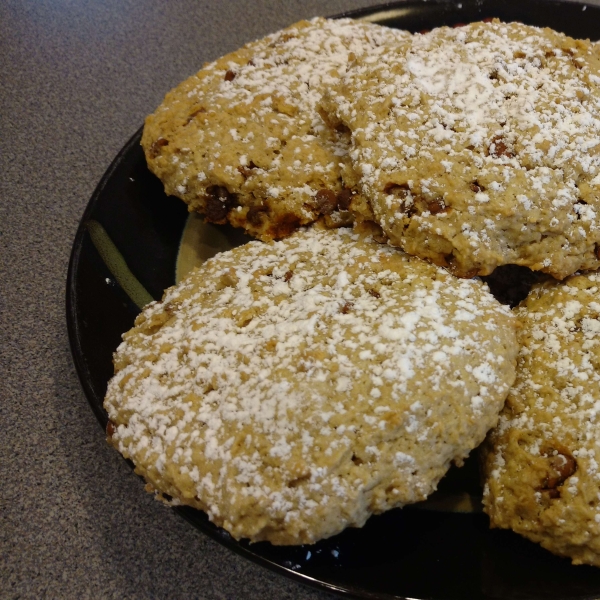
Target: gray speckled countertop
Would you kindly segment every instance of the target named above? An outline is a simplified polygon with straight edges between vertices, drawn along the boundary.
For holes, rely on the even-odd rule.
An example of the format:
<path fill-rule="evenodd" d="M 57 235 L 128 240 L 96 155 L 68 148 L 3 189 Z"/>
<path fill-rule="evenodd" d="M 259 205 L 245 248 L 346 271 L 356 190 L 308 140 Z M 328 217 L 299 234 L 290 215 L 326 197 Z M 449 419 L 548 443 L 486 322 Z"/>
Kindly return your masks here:
<path fill-rule="evenodd" d="M 64 294 L 69 255 L 78 222 L 95 187 L 111 160 L 170 88 L 197 70 L 202 63 L 302 18 L 376 4 L 378 0 L 227 0 L 217 1 L 108 0 L 2 0 L 0 8 L 0 340 L 0 598 L 82 598 L 325 599 L 331 596 L 302 586 L 239 557 L 197 531 L 142 491 L 142 485 L 114 450 L 108 447 L 82 392 L 70 356 L 65 319 Z"/>
<path fill-rule="evenodd" d="M 65 283 L 70 249 L 81 215 L 97 183 L 115 155 L 171 87 L 198 70 L 203 63 L 302 18 L 335 13 L 377 2 L 373 0 L 288 0 L 276 3 L 265 0 L 176 0 L 172 2 L 120 0 L 3 0 L 0 4 L 0 272 L 2 283 L 0 298 L 0 594 L 2 598 L 168 598 L 241 599 L 330 598 L 240 558 L 196 530 L 152 498 L 116 452 L 109 448 L 82 392 L 70 355 L 65 318 Z"/>

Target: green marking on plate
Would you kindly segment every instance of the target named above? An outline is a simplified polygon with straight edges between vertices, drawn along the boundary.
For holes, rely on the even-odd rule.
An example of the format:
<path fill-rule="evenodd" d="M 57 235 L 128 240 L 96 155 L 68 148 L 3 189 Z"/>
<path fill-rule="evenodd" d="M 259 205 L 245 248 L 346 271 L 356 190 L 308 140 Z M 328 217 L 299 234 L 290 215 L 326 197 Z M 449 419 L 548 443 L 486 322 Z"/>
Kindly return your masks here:
<path fill-rule="evenodd" d="M 466 492 L 453 493 L 437 491 L 425 501 L 407 506 L 406 508 L 439 512 L 468 513 L 480 513 L 483 511 L 481 499 Z"/>
<path fill-rule="evenodd" d="M 190 213 L 187 220 L 180 242 L 176 264 L 176 276 L 175 280 L 178 285 L 192 270 L 200 266 L 208 259 L 220 252 L 226 251 L 248 242 L 251 238 L 247 237 L 240 229 L 235 229 L 229 226 L 222 226 L 206 223 L 201 215 L 194 213 Z"/>
<path fill-rule="evenodd" d="M 86 227 L 90 235 L 93 244 L 99 253 L 103 261 L 120 286 L 141 311 L 145 306 L 154 300 L 150 294 L 144 287 L 130 270 L 124 258 L 101 224 L 95 220 L 90 220 L 86 222 Z"/>
<path fill-rule="evenodd" d="M 220 252 L 230 249 L 232 246 L 228 241 L 226 236 L 219 227 L 204 222 L 203 218 L 196 213 L 189 213 L 180 242 L 176 264 L 176 283 L 180 282 L 194 269 L 200 266 L 208 259 Z"/>
<path fill-rule="evenodd" d="M 392 19 L 396 19 L 404 17 L 410 14 L 412 8 L 396 8 L 398 9 L 385 10 L 372 14 L 361 16 L 355 20 L 363 22 L 373 22 L 378 23 L 378 22 Z"/>

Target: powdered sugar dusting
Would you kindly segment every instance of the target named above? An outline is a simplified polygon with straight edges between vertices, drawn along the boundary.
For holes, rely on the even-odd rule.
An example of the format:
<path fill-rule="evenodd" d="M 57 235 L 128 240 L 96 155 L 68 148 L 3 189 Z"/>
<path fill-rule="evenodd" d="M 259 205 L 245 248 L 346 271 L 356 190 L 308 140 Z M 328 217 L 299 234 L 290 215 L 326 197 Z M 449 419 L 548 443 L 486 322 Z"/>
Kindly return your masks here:
<path fill-rule="evenodd" d="M 256 242 L 215 257 L 142 313 L 115 355 L 116 376 L 110 382 L 105 405 L 116 426 L 111 441 L 138 465 L 155 486 L 185 503 L 198 506 L 237 537 L 268 539 L 277 543 L 302 543 L 333 534 L 349 524 L 361 525 L 370 513 L 426 498 L 452 461 L 464 458 L 493 424 L 513 377 L 514 335 L 510 311 L 496 302 L 481 282 L 457 279 L 435 267 L 342 229 L 335 232 L 308 230 L 271 246 Z M 446 440 L 443 431 L 453 431 L 452 441 Z"/>
<path fill-rule="evenodd" d="M 544 439 L 568 437 L 573 455 L 594 458 L 585 473 L 600 485 L 600 474 L 596 457 L 596 443 L 600 429 L 600 370 L 596 358 L 600 350 L 600 305 L 595 300 L 600 292 L 600 275 L 593 274 L 586 276 L 578 276 L 560 287 L 554 284 L 548 289 L 542 286 L 535 290 L 525 306 L 516 310 L 527 326 L 522 334 L 526 344 L 522 347 L 517 380 L 509 395 L 520 409 L 515 419 L 509 413 L 501 418 L 498 431 L 500 436 L 507 428 L 526 429 L 533 426 Z M 539 454 L 540 439 L 536 439 L 528 449 L 534 454 Z M 562 427 L 557 432 L 554 421 L 559 413 L 565 413 L 567 418 L 560 419 Z M 551 391 L 541 384 L 548 380 L 552 381 Z M 531 301 L 534 309 L 527 307 Z M 543 364 L 537 361 L 543 356 Z"/>
<path fill-rule="evenodd" d="M 418 236 L 421 247 L 427 238 L 440 247 L 438 254 L 454 252 L 461 271 L 488 274 L 498 264 L 516 263 L 564 277 L 582 267 L 598 267 L 593 245 L 600 242 L 598 215 L 600 203 L 600 60 L 588 42 L 574 40 L 558 33 L 517 24 L 478 23 L 455 29 L 439 28 L 427 34 L 414 36 L 409 43 L 377 49 L 350 69 L 338 93 L 333 93 L 338 118 L 352 129 L 352 159 L 361 177 L 360 186 L 372 203 L 379 224 L 394 243 L 419 255 L 418 245 L 409 240 Z"/>
<path fill-rule="evenodd" d="M 214 222 L 224 222 L 227 214 L 229 221 L 265 239 L 283 237 L 276 222 L 284 215 L 293 215 L 285 221 L 289 234 L 290 222 L 305 224 L 319 218 L 324 208 L 314 199 L 319 189 L 341 191 L 340 160 L 347 155 L 346 142 L 326 125 L 317 106 L 324 91 L 337 83 L 350 61 L 385 42 L 408 38 L 408 33 L 372 24 L 359 23 L 350 19 L 331 20 L 316 18 L 309 22 L 304 21 L 252 43 L 208 65 L 169 94 L 161 106 L 147 120 L 143 142 L 150 167 L 164 180 L 168 193 L 179 196 Z M 214 186 L 223 188 L 217 196 L 226 205 L 209 205 Z"/>
<path fill-rule="evenodd" d="M 571 276 L 564 284 L 547 284 L 536 287 L 517 312 L 524 326 L 520 334 L 522 345 L 517 367 L 517 378 L 497 427 L 490 437 L 490 455 L 487 461 L 488 481 L 483 498 L 493 522 L 499 526 L 514 526 L 518 532 L 542 542 L 553 551 L 569 556 L 577 562 L 600 564 L 600 546 L 596 541 L 600 535 L 600 450 L 598 443 L 600 431 L 600 305 L 597 300 L 600 292 L 600 274 Z"/>

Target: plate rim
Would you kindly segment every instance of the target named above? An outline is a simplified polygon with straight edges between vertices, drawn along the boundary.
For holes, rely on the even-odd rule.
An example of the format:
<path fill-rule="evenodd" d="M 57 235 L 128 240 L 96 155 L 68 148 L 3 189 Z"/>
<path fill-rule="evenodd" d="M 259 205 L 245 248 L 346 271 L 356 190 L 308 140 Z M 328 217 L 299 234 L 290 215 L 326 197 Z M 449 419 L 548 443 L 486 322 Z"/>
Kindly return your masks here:
<path fill-rule="evenodd" d="M 76 276 L 83 247 L 83 240 L 87 229 L 86 224 L 99 201 L 104 189 L 121 163 L 128 155 L 132 147 L 139 143 L 143 130 L 143 124 L 128 140 L 111 162 L 96 187 L 79 221 L 71 249 L 66 279 L 65 296 L 65 306 L 67 329 L 71 356 L 81 386 L 89 404 L 103 430 L 105 429 L 108 420 L 107 415 L 92 402 L 91 398 L 97 396 L 91 382 L 91 376 L 83 357 L 83 350 L 80 343 L 80 325 L 77 315 L 77 295 Z"/>

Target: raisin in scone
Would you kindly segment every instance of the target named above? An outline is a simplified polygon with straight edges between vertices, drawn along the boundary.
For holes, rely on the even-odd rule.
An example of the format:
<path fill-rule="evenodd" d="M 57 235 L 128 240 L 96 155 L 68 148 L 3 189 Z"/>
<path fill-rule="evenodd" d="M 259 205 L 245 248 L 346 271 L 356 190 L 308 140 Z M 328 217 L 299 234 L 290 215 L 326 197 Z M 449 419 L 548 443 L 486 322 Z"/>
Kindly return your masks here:
<path fill-rule="evenodd" d="M 600 274 L 575 275 L 563 282 L 538 285 L 516 311 L 523 324 L 518 336 L 522 346 L 517 365 L 517 380 L 510 392 L 496 429 L 491 432 L 484 446 L 484 506 L 493 527 L 509 528 L 559 555 L 570 557 L 575 564 L 600 564 Z"/>
<path fill-rule="evenodd" d="M 499 304 L 480 280 L 459 280 L 442 269 L 344 229 L 300 231 L 285 240 L 271 243 L 253 242 L 212 258 L 157 302 L 146 307 L 114 355 L 115 375 L 109 384 L 105 404 L 109 417 L 109 441 L 126 457 L 131 459 L 152 489 L 207 512 L 213 522 L 229 531 L 233 537 L 282 544 L 307 544 L 335 534 L 349 526 L 362 526 L 370 515 L 425 499 L 453 462 L 459 464 L 495 424 L 514 375 L 517 350 L 514 318 L 509 309 Z"/>
<path fill-rule="evenodd" d="M 156 111 L 146 119 L 142 142 L 149 167 L 164 183 L 166 193 L 180 197 L 194 210 L 204 214 L 208 221 L 221 224 L 228 222 L 263 240 L 285 237 L 299 226 L 321 219 L 330 227 L 350 220 L 348 208 L 353 193 L 342 181 L 342 170 L 348 154 L 345 138 L 326 126 L 316 107 L 324 90 L 335 84 L 346 69 L 348 61 L 390 40 L 408 38 L 408 33 L 373 24 L 359 23 L 349 19 L 335 20 L 317 19 L 303 21 L 244 47 L 209 64 L 170 92 Z"/>
<path fill-rule="evenodd" d="M 552 30 L 494 21 L 455 28 L 439 28 L 401 43 L 380 47 L 354 62 L 339 86 L 323 102 L 332 122 L 343 124 L 351 130 L 351 156 L 362 193 L 369 201 L 373 219 L 394 246 L 448 268 L 460 276 L 488 275 L 499 265 L 514 264 L 545 272 L 561 279 L 580 269 L 600 268 L 600 55 L 588 41 L 575 40 Z"/>

